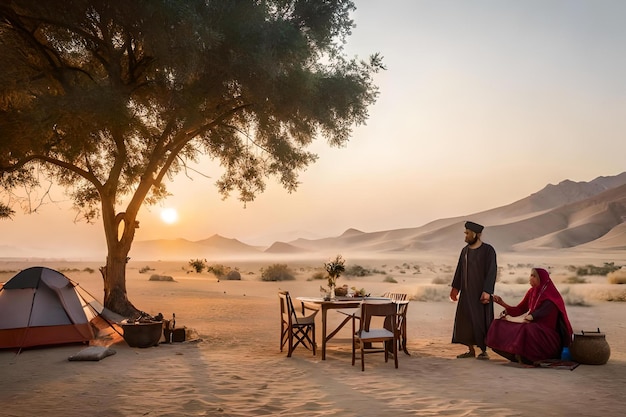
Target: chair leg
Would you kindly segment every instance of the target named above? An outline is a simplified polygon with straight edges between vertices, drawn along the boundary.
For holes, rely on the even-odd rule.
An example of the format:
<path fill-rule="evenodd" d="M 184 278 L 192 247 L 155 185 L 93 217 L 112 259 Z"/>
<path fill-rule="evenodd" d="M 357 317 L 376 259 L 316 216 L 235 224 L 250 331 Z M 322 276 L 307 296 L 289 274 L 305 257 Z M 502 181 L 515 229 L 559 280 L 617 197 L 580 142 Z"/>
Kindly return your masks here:
<path fill-rule="evenodd" d="M 288 353 L 287 357 L 291 357 L 292 353 L 294 349 L 293 342 L 293 329 L 288 329 Z"/>
<path fill-rule="evenodd" d="M 316 353 L 316 346 L 315 329 L 315 325 L 313 324 L 311 328 L 312 330 L 312 346 L 313 354 L 315 357 Z"/>
<path fill-rule="evenodd" d="M 365 355 L 363 343 L 362 341 L 359 341 L 361 354 L 361 359 L 362 371 L 364 371 L 364 359 Z"/>

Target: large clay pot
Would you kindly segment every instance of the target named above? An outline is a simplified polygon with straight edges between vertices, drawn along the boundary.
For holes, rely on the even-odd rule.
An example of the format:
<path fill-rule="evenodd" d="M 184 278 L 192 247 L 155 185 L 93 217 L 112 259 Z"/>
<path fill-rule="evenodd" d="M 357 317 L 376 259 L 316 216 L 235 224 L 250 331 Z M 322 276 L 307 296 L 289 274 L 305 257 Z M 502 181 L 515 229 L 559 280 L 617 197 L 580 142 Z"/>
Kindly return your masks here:
<path fill-rule="evenodd" d="M 583 331 L 574 334 L 574 338 L 570 347 L 571 356 L 573 360 L 581 364 L 598 365 L 606 364 L 610 356 L 610 347 L 606 339 L 605 334 L 600 332 L 600 328 L 596 331 Z"/>
<path fill-rule="evenodd" d="M 163 323 L 159 321 L 160 322 L 138 323 L 134 323 L 122 324 L 124 341 L 125 340 L 129 346 L 134 347 L 145 348 L 158 345 L 161 338 L 163 327 Z"/>

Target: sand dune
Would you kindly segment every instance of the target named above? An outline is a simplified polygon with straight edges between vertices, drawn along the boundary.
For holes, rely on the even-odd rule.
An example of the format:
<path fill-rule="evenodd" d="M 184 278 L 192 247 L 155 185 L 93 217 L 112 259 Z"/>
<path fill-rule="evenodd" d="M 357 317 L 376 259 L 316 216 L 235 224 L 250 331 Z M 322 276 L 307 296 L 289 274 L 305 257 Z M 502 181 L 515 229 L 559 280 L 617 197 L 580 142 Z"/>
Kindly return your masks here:
<path fill-rule="evenodd" d="M 547 261 L 561 291 L 585 293 L 587 305 L 567 306 L 575 331 L 602 328 L 613 350 L 606 366 L 580 365 L 575 371 L 512 367 L 492 353 L 490 362 L 454 359 L 464 349 L 449 343 L 455 305 L 445 299 L 449 287 L 444 284 L 433 284 L 433 280 L 449 278 L 455 259 L 440 264 L 427 259 L 371 259 L 364 265 L 387 272 L 357 279 L 342 277 L 339 281 L 362 287 L 376 294 L 389 290 L 411 294 L 408 323 L 410 357 L 401 353 L 398 370 L 377 355 L 367 356 L 366 371 L 351 366 L 349 332 L 343 331 L 330 342 L 326 361 L 299 346 L 291 359 L 279 351 L 278 288 L 288 289 L 295 295 L 317 295 L 320 282 L 309 280 L 318 262 L 287 262 L 296 272 L 296 281 L 260 282 L 258 270 L 266 264 L 257 262 L 231 263 L 242 271 L 243 281 L 218 281 L 210 274 L 186 274 L 179 262 L 148 262 L 157 272 L 174 276 L 176 282 L 154 282 L 139 271 L 144 264 L 131 261 L 128 267 L 128 289 L 130 300 L 150 313 L 176 314 L 178 326 L 185 326 L 197 333 L 196 341 L 141 349 L 128 347 L 118 336 L 101 339 L 117 353 L 99 362 L 70 362 L 66 359 L 83 348 L 78 345 L 28 350 L 18 355 L 11 351 L 0 351 L 0 399 L 3 405 L 0 415 L 99 416 L 357 416 L 548 416 L 622 416 L 625 403 L 622 393 L 626 378 L 626 329 L 623 322 L 626 304 L 602 301 L 604 290 L 623 291 L 619 285 L 608 286 L 602 277 L 593 277 L 588 284 L 566 284 L 568 258 Z M 497 291 L 509 299 L 523 293 L 528 285 L 515 283 L 528 276 L 527 266 L 507 265 L 512 259 L 505 257 Z M 103 292 L 99 274 L 84 271 L 98 265 L 61 262 L 47 266 L 68 270 L 67 274 L 96 296 Z M 25 262 L 0 263 L 2 272 L 32 266 Z M 395 276 L 397 283 L 384 282 L 384 276 Z M 330 324 L 337 324 L 338 314 L 330 314 Z M 0 281 L 11 273 L 3 272 Z"/>

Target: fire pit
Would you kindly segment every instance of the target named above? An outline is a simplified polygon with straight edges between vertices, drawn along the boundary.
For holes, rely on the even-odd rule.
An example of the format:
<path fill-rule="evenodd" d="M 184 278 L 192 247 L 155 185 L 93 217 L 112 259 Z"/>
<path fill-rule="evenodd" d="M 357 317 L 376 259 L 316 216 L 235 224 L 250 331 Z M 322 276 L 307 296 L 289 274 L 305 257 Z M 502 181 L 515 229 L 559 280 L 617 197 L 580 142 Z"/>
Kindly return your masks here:
<path fill-rule="evenodd" d="M 123 337 L 129 346 L 134 347 L 145 348 L 158 345 L 163 331 L 163 323 L 159 321 L 157 322 L 142 322 L 122 324 L 123 332 Z"/>

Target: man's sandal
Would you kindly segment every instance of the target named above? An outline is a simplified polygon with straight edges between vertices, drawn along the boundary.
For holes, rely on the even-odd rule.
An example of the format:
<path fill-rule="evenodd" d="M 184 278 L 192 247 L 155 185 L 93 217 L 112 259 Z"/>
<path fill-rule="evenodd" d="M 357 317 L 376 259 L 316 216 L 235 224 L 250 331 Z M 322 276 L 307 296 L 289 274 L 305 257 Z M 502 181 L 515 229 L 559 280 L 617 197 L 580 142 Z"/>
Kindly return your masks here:
<path fill-rule="evenodd" d="M 455 356 L 458 358 L 473 358 L 475 357 L 475 353 L 468 351 L 468 352 Z"/>
<path fill-rule="evenodd" d="M 484 351 L 480 353 L 476 358 L 482 360 L 489 360 L 489 356 L 488 356 L 487 352 Z"/>

